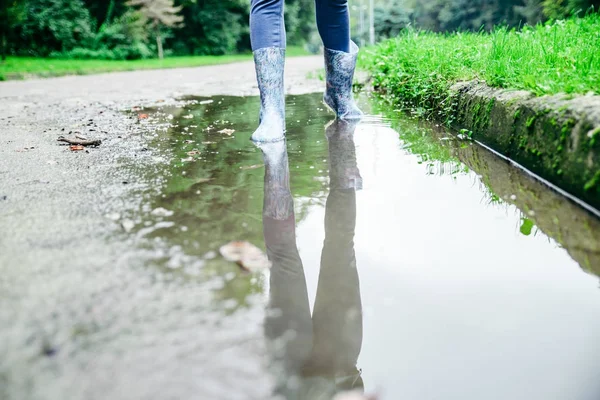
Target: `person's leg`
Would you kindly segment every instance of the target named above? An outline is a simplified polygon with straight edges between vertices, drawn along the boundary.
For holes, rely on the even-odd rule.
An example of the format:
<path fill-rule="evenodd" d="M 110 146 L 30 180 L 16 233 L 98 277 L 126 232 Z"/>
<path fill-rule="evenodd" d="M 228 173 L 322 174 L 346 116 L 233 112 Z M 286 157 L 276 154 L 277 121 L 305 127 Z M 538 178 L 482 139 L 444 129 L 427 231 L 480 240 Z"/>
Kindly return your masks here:
<path fill-rule="evenodd" d="M 332 50 L 342 51 L 347 53 L 350 52 L 350 30 L 348 4 L 347 0 L 315 0 L 316 11 L 317 27 L 325 48 Z"/>
<path fill-rule="evenodd" d="M 254 57 L 258 85 L 261 99 L 260 124 L 258 128 L 252 135 L 252 140 L 256 142 L 271 142 L 281 140 L 285 137 L 285 114 L 284 81 L 285 48 L 286 40 L 283 10 L 285 0 L 252 0 L 250 17 L 251 41 Z"/>
<path fill-rule="evenodd" d="M 348 5 L 347 0 L 315 0 L 317 23 L 318 29 L 325 48 L 326 89 L 324 97 L 325 104 L 334 111 L 337 117 L 341 119 L 360 119 L 362 114 L 353 99 L 352 86 L 358 51 L 358 47 L 350 38 L 350 31 Z"/>
<path fill-rule="evenodd" d="M 284 20 L 284 0 L 251 0 L 250 24 L 251 42 L 252 50 L 255 51 L 259 49 L 271 47 L 286 48 L 286 38 Z"/>

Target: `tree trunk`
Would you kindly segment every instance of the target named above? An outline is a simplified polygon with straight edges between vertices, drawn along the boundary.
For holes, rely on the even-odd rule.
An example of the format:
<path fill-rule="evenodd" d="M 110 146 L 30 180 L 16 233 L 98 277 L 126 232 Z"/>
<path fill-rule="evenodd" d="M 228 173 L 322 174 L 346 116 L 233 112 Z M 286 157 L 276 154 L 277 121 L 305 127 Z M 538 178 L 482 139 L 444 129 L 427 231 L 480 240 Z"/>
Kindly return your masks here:
<path fill-rule="evenodd" d="M 2 37 L 0 45 L 1 60 L 3 63 L 6 59 L 7 47 L 7 36 L 6 31 L 3 31 L 2 33 Z"/>
<path fill-rule="evenodd" d="M 114 10 L 115 4 L 115 0 L 110 0 L 110 2 L 108 6 L 106 14 L 105 19 L 100 28 L 100 32 L 106 25 L 110 24 Z"/>
<path fill-rule="evenodd" d="M 160 32 L 160 28 L 157 22 L 156 27 L 156 37 L 158 53 L 158 57 L 162 60 L 164 58 L 163 49 L 162 40 Z"/>

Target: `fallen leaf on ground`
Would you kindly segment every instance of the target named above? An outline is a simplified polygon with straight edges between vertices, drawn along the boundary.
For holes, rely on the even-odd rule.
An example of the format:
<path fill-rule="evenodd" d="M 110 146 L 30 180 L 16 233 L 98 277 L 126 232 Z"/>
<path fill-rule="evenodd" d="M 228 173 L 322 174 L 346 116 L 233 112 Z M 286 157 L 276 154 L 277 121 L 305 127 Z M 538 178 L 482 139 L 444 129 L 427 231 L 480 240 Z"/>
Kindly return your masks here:
<path fill-rule="evenodd" d="M 225 128 L 217 132 L 219 133 L 226 134 L 226 135 L 231 136 L 235 131 L 236 130 L 232 129 Z"/>
<path fill-rule="evenodd" d="M 196 155 L 200 155 L 201 154 L 199 150 L 195 149 L 193 150 L 186 153 L 186 154 L 190 156 Z"/>
<path fill-rule="evenodd" d="M 148 118 L 148 114 L 139 114 L 138 117 L 138 119 L 146 119 Z"/>
<path fill-rule="evenodd" d="M 263 164 L 254 164 L 256 165 L 241 166 L 240 169 L 245 170 L 257 169 L 262 167 L 265 165 Z"/>
<path fill-rule="evenodd" d="M 261 270 L 270 268 L 271 264 L 266 254 L 256 246 L 246 241 L 234 241 L 220 247 L 219 252 L 227 261 L 235 262 L 243 269 L 250 272 L 256 272 Z"/>
<path fill-rule="evenodd" d="M 73 145 L 69 146 L 70 150 L 73 151 L 79 151 L 84 150 L 84 146 L 82 145 Z"/>

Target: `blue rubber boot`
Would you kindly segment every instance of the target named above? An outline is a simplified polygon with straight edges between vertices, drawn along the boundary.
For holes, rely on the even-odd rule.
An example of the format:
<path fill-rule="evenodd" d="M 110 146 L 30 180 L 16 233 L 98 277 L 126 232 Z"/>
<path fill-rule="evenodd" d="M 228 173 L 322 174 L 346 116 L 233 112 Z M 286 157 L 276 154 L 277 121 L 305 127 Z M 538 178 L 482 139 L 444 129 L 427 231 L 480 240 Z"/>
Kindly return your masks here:
<path fill-rule="evenodd" d="M 284 81 L 285 49 L 276 47 L 267 47 L 254 51 L 254 59 L 258 85 L 260 92 L 261 105 L 260 116 L 260 124 L 258 128 L 252 135 L 251 140 L 260 143 L 282 141 L 285 137 L 285 106 Z"/>
<path fill-rule="evenodd" d="M 352 85 L 359 47 L 353 42 L 351 42 L 350 49 L 350 53 L 325 48 L 324 56 L 325 58 L 326 82 L 326 90 L 324 96 L 324 101 L 327 106 L 333 110 L 338 118 L 344 120 L 348 120 L 361 119 L 363 114 L 354 101 L 352 90 Z"/>

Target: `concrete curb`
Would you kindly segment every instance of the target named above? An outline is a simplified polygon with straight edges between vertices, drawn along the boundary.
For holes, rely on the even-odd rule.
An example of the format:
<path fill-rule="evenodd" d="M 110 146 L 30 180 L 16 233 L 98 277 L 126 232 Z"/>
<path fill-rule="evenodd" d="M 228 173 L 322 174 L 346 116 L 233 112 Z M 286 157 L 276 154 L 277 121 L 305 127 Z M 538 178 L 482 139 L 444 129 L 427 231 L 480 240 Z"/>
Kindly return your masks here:
<path fill-rule="evenodd" d="M 600 96 L 582 96 L 571 98 L 565 95 L 535 97 L 531 92 L 494 89 L 479 81 L 459 82 L 450 88 L 454 114 L 452 120 L 452 127 L 472 132 L 472 138 L 479 141 L 528 169 L 595 208 L 600 210 Z"/>

